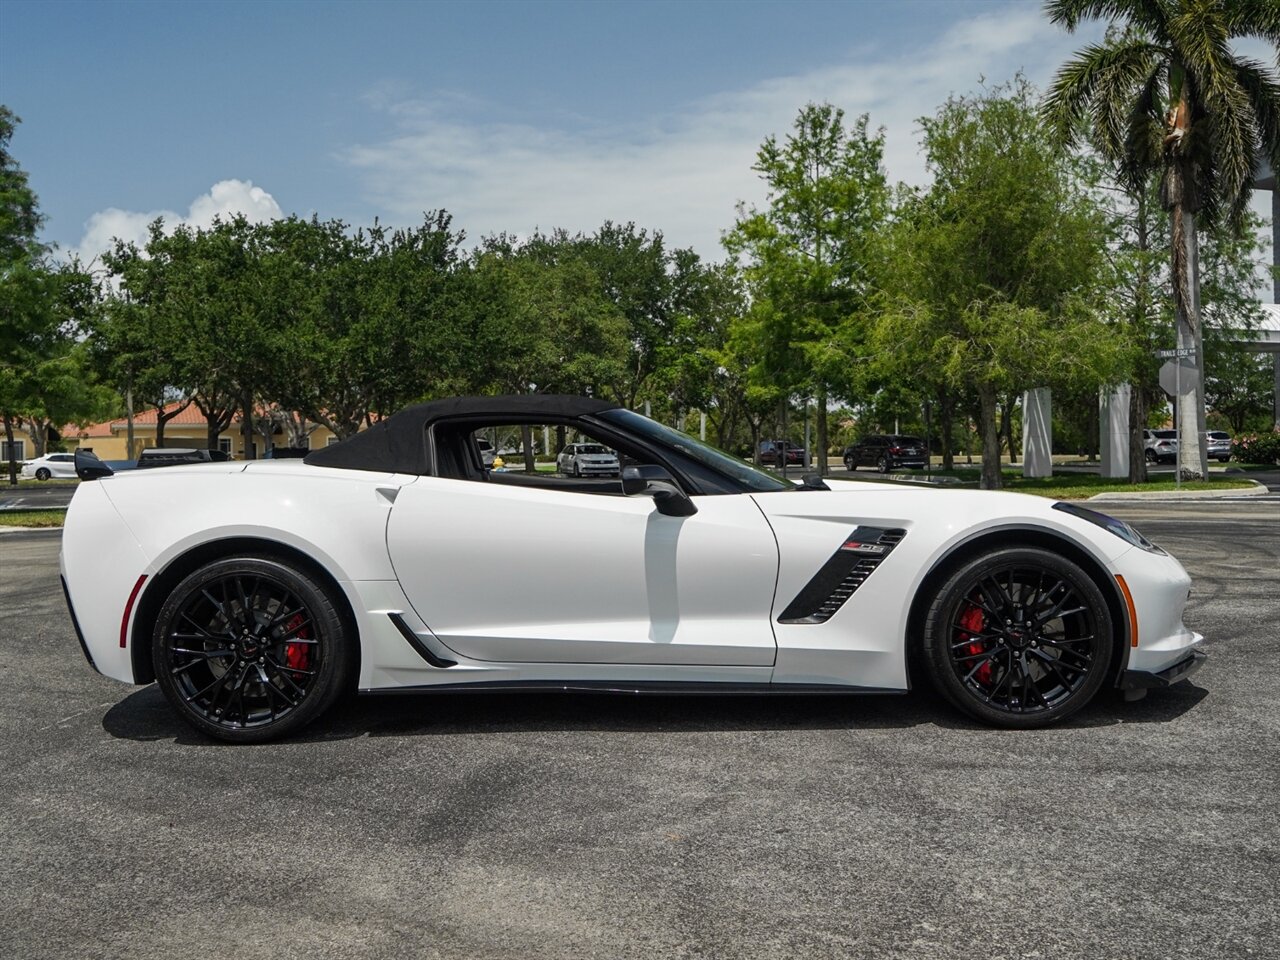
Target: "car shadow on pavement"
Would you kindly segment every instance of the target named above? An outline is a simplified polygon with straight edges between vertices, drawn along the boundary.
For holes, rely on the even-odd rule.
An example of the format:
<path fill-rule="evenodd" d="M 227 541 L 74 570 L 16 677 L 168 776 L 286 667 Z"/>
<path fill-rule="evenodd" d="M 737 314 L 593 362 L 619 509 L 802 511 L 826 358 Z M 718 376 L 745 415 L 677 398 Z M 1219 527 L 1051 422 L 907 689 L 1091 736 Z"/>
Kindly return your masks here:
<path fill-rule="evenodd" d="M 906 729 L 921 726 L 963 730 L 990 729 L 958 713 L 927 688 L 898 695 L 792 695 L 686 696 L 585 693 L 416 693 L 349 697 L 300 733 L 285 739 L 291 742 L 315 742 L 370 737 L 451 736 L 517 732 L 619 732 L 640 733 L 866 729 Z M 170 741 L 181 744 L 223 745 L 189 727 L 171 710 L 156 684 L 137 690 L 107 710 L 102 721 L 103 729 L 113 737 L 143 742 Z M 1183 715 L 1208 695 L 1208 691 L 1185 683 L 1133 703 L 1122 703 L 1119 694 L 1105 691 L 1092 705 L 1054 729 L 1105 726 L 1120 723 L 1165 723 Z"/>

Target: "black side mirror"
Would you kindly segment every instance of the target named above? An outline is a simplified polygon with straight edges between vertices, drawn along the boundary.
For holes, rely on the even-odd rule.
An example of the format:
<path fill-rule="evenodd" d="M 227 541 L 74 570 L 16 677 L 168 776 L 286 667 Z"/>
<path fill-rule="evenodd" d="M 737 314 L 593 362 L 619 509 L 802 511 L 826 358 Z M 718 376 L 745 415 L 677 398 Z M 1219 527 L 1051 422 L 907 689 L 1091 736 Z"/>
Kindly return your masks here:
<path fill-rule="evenodd" d="M 670 516 L 691 516 L 697 512 L 697 508 L 666 469 L 657 465 L 644 464 L 623 467 L 621 478 L 623 493 L 628 496 L 651 496 L 659 513 Z"/>
<path fill-rule="evenodd" d="M 108 466 L 92 451 L 77 449 L 74 454 L 74 463 L 75 471 L 80 480 L 84 481 L 95 480 L 114 475 L 114 471 Z"/>
<path fill-rule="evenodd" d="M 825 483 L 820 474 L 816 473 L 808 473 L 801 476 L 801 489 L 808 490 L 830 490 L 830 487 Z"/>

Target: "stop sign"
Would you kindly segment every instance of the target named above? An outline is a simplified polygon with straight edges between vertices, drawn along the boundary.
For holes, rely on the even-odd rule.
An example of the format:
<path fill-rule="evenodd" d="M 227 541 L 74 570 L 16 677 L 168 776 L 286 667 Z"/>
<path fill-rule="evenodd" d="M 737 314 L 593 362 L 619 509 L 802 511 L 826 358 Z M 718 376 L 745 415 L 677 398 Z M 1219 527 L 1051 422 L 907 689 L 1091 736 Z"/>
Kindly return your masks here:
<path fill-rule="evenodd" d="M 1181 360 L 1171 360 L 1167 362 L 1160 368 L 1159 377 L 1159 383 L 1166 393 L 1172 396 L 1185 395 L 1191 392 L 1196 383 L 1196 369 L 1193 362 L 1187 359 Z"/>

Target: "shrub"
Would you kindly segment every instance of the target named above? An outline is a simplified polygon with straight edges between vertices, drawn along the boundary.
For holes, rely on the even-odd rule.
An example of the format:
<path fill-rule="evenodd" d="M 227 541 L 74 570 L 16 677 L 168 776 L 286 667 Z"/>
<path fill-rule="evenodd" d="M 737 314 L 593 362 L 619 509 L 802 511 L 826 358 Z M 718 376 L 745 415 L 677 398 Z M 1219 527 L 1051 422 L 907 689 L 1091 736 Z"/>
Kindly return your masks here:
<path fill-rule="evenodd" d="M 1280 431 L 1273 430 L 1269 433 L 1240 435 L 1232 440 L 1232 456 L 1240 462 L 1251 464 L 1280 464 Z"/>

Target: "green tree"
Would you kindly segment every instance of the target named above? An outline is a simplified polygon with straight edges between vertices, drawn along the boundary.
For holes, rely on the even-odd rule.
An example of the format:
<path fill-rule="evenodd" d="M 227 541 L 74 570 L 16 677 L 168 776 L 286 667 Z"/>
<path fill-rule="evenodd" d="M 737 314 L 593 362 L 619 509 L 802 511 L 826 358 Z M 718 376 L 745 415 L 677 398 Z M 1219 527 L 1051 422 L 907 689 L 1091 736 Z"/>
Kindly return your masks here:
<path fill-rule="evenodd" d="M 1240 343 L 1251 338 L 1264 317 L 1256 295 L 1255 265 L 1262 258 L 1263 246 L 1260 240 L 1262 220 L 1250 210 L 1244 211 L 1239 232 L 1222 227 L 1206 231 L 1201 249 L 1201 289 L 1203 309 L 1205 398 L 1210 414 L 1217 414 L 1238 434 L 1250 428 L 1267 429 L 1273 413 L 1274 366 L 1271 355 L 1261 355 Z"/>
<path fill-rule="evenodd" d="M 1248 201 L 1256 161 L 1264 155 L 1280 169 L 1280 85 L 1266 64 L 1239 56 L 1230 46 L 1232 39 L 1255 37 L 1280 45 L 1280 5 L 1271 0 L 1049 0 L 1044 6 L 1050 19 L 1072 31 L 1085 19 L 1106 17 L 1128 29 L 1100 44 L 1088 45 L 1059 71 L 1044 106 L 1061 142 L 1070 144 L 1085 137 L 1122 172 L 1137 193 L 1154 177 L 1159 179 L 1161 203 L 1170 215 L 1171 282 L 1177 322 L 1178 347 L 1195 349 L 1196 374 L 1192 391 L 1179 400 L 1180 419 L 1185 427 L 1178 468 L 1186 478 L 1203 478 L 1207 470 L 1199 279 L 1197 221 L 1211 226 L 1223 222 L 1237 228 Z"/>
<path fill-rule="evenodd" d="M 0 312 L 0 388 L 0 412 L 3 416 L 5 439 L 11 455 L 7 458 L 10 485 L 17 484 L 17 465 L 14 455 L 14 428 L 23 391 L 17 380 L 30 366 L 31 358 L 28 354 L 33 319 L 25 309 L 35 283 L 30 264 L 44 253 L 44 249 L 35 239 L 42 220 L 36 196 L 29 186 L 27 176 L 10 152 L 10 143 L 19 120 L 6 106 L 0 105 Z"/>
<path fill-rule="evenodd" d="M 784 398 L 798 393 L 817 399 L 820 470 L 826 472 L 827 399 L 849 381 L 850 366 L 865 351 L 862 346 L 875 285 L 876 237 L 888 214 L 889 194 L 882 165 L 883 132 L 870 133 L 866 114 L 846 129 L 843 111 L 828 104 L 810 104 L 802 108 L 784 142 L 771 135 L 762 144 L 754 167 L 769 190 L 764 210 L 740 208 L 737 222 L 723 242 L 732 256 L 742 263 L 758 325 L 762 363 L 756 368 Z"/>
<path fill-rule="evenodd" d="M 297 410 L 345 438 L 412 401 L 453 392 L 468 382 L 468 358 L 472 345 L 458 328 L 452 276 L 457 267 L 462 234 L 453 230 L 449 214 L 435 210 L 416 228 L 390 230 L 378 224 L 350 233 L 342 221 L 288 219 L 266 229 L 271 250 L 267 257 L 269 287 L 276 291 L 272 322 L 280 352 L 271 391 L 284 409 Z"/>
<path fill-rule="evenodd" d="M 900 376 L 953 384 L 978 400 L 983 487 L 997 489 L 1001 482 L 997 409 L 1000 397 L 1029 387 L 1101 383 L 1112 379 L 1119 368 L 1116 330 L 1099 319 L 1100 290 L 1096 289 L 1106 241 L 1101 215 L 1066 159 L 1054 149 L 1037 115 L 1032 88 L 1022 80 L 979 96 L 952 97 L 933 118 L 922 118 L 924 151 L 935 182 L 894 226 L 895 281 L 874 334 L 882 365 Z"/>
<path fill-rule="evenodd" d="M 38 455 L 43 453 L 49 427 L 82 418 L 95 411 L 101 397 L 92 390 L 81 366 L 81 352 L 76 346 L 80 331 L 94 305 L 93 280 L 74 263 L 62 264 L 52 261 L 47 247 L 36 239 L 42 221 L 37 200 L 24 173 L 8 149 L 19 119 L 7 108 L 0 104 L 0 414 L 10 455 L 7 459 L 9 484 L 17 484 L 17 463 L 13 455 L 16 425 L 29 425 Z"/>

